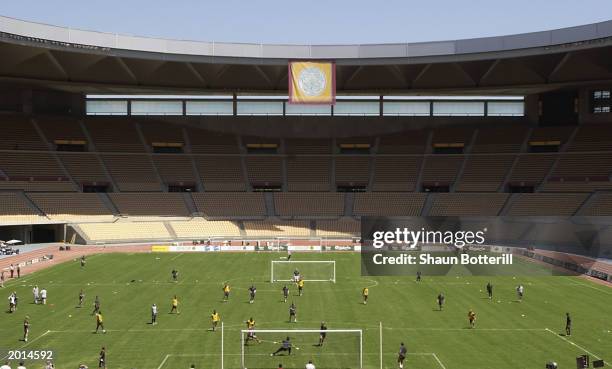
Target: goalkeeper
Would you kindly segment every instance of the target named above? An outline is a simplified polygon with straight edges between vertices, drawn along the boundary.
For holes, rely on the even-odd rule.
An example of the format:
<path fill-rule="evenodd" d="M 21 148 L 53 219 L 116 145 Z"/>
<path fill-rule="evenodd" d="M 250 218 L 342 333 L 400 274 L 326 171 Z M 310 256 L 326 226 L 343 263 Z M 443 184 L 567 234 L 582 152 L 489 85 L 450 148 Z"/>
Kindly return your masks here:
<path fill-rule="evenodd" d="M 278 348 L 275 352 L 270 354 L 270 356 L 275 356 L 280 353 L 283 352 L 287 352 L 287 355 L 291 355 L 292 345 L 290 339 L 290 337 L 286 337 L 286 339 L 282 341 L 281 347 Z"/>

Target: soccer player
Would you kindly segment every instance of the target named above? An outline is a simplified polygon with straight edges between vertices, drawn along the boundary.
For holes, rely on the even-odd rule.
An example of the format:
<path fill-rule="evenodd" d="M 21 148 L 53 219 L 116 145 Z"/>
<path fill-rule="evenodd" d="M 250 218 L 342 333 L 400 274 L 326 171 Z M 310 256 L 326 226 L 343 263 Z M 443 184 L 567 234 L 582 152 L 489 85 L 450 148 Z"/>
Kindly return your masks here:
<path fill-rule="evenodd" d="M 517 293 L 518 301 L 521 302 L 522 302 L 524 293 L 524 289 L 523 285 L 518 285 L 516 289 Z"/>
<path fill-rule="evenodd" d="M 566 333 L 566 336 L 571 336 L 571 327 L 572 321 L 569 312 L 567 312 L 566 315 L 566 325 L 565 329 Z"/>
<path fill-rule="evenodd" d="M 437 297 L 437 301 L 439 306 L 439 310 L 442 311 L 444 302 L 445 301 L 445 297 L 443 293 L 441 292 Z"/>
<path fill-rule="evenodd" d="M 298 269 L 295 269 L 293 273 L 293 279 L 294 283 L 297 283 L 299 281 L 300 277 L 300 273 Z"/>
<path fill-rule="evenodd" d="M 11 369 L 10 365 L 9 367 L 9 363 L 10 362 L 6 361 L 5 360 L 4 365 L 0 366 L 0 369 Z"/>
<path fill-rule="evenodd" d="M 304 284 L 304 280 L 301 276 L 298 282 L 298 295 L 301 296 L 303 295 Z"/>
<path fill-rule="evenodd" d="M 258 343 L 260 343 L 261 342 L 256 335 L 254 331 L 255 327 L 255 322 L 253 318 L 251 317 L 250 319 L 246 321 L 247 329 L 248 330 L 247 335 L 245 342 L 246 346 L 250 340 L 254 340 Z"/>
<path fill-rule="evenodd" d="M 37 285 L 35 285 L 32 291 L 33 292 L 34 304 L 38 304 L 39 300 L 39 289 Z"/>
<path fill-rule="evenodd" d="M 43 287 L 41 291 L 40 292 L 40 297 L 43 305 L 46 305 L 47 301 L 47 290 Z"/>
<path fill-rule="evenodd" d="M 151 307 L 151 325 L 157 325 L 158 308 L 156 304 L 154 302 Z"/>
<path fill-rule="evenodd" d="M 16 296 L 12 292 L 9 296 L 8 301 L 9 299 L 9 313 L 13 313 L 16 309 Z"/>
<path fill-rule="evenodd" d="M 296 307 L 294 303 L 292 302 L 289 309 L 289 322 L 297 323 L 296 312 Z"/>
<path fill-rule="evenodd" d="M 290 249 L 288 247 L 287 249 L 287 261 L 291 261 L 290 260 L 292 256 L 292 253 Z"/>
<path fill-rule="evenodd" d="M 403 342 L 401 342 L 398 354 L 398 358 L 397 360 L 400 369 L 403 369 L 404 365 L 404 362 L 407 354 L 407 350 Z"/>
<path fill-rule="evenodd" d="M 5 280 L 4 271 L 1 271 L 0 276 L 0 288 L 4 288 L 4 282 Z"/>
<path fill-rule="evenodd" d="M 475 323 L 476 315 L 475 313 L 471 308 L 468 313 L 468 317 L 469 323 L 470 328 L 475 328 Z"/>
<path fill-rule="evenodd" d="M 14 266 L 11 262 L 9 269 L 10 269 L 10 277 L 11 279 L 14 278 Z"/>
<path fill-rule="evenodd" d="M 220 315 L 215 311 L 217 310 L 213 310 L 213 312 L 211 315 L 212 332 L 213 331 L 215 331 L 218 324 L 220 320 Z"/>
<path fill-rule="evenodd" d="M 177 297 L 176 295 L 172 298 L 171 303 L 172 305 L 170 313 L 171 315 L 173 312 L 177 314 L 181 314 L 180 313 L 178 309 L 178 306 L 179 302 Z"/>
<path fill-rule="evenodd" d="M 86 255 L 82 255 L 80 259 L 80 264 L 81 268 L 84 268 L 86 263 L 85 256 Z"/>
<path fill-rule="evenodd" d="M 98 368 L 105 369 L 106 369 L 106 352 L 105 347 L 102 347 L 100 352 L 99 355 L 99 361 Z"/>
<path fill-rule="evenodd" d="M 106 333 L 106 331 L 104 327 L 104 322 L 103 324 L 104 319 L 101 311 L 98 311 L 96 314 L 96 328 L 95 333 L 98 333 L 98 331 L 101 327 L 102 331 L 102 333 Z"/>
<path fill-rule="evenodd" d="M 252 304 L 254 303 L 256 292 L 256 288 L 253 284 L 248 290 L 249 290 L 249 297 L 250 295 L 249 303 Z"/>
<path fill-rule="evenodd" d="M 25 361 L 21 361 L 20 360 L 19 365 L 16 369 L 26 369 L 24 362 Z"/>
<path fill-rule="evenodd" d="M 226 282 L 223 287 L 223 296 L 224 294 L 223 300 L 224 302 L 228 302 L 231 289 L 229 285 Z"/>
<path fill-rule="evenodd" d="M 27 316 L 26 316 L 23 323 L 23 329 L 24 333 L 23 340 L 24 342 L 28 342 L 28 339 L 30 327 L 29 317 Z"/>
<path fill-rule="evenodd" d="M 289 290 L 287 286 L 285 284 L 282 289 L 283 293 L 284 301 L 286 303 L 288 298 Z"/>
<path fill-rule="evenodd" d="M 175 269 L 174 268 L 171 272 L 172 278 L 174 282 L 178 282 L 178 278 L 179 272 Z"/>
<path fill-rule="evenodd" d="M 492 286 L 491 282 L 488 282 L 486 286 L 486 288 L 489 300 L 492 300 L 493 294 L 493 284 Z"/>
<path fill-rule="evenodd" d="M 84 300 L 85 295 L 82 289 L 81 288 L 79 295 L 79 302 L 78 307 L 81 308 L 83 306 Z"/>
<path fill-rule="evenodd" d="M 280 347 L 273 353 L 270 354 L 270 356 L 276 356 L 278 353 L 283 352 L 287 352 L 288 355 L 291 355 L 292 345 L 290 341 L 290 337 L 286 337 L 286 339 L 282 341 L 282 343 Z"/>
<path fill-rule="evenodd" d="M 325 342 L 327 328 L 326 323 L 323 321 L 322 320 L 320 327 L 321 332 L 320 333 L 319 342 L 318 346 L 323 346 L 324 340 Z"/>
<path fill-rule="evenodd" d="M 421 274 L 422 276 L 420 269 L 418 272 L 417 270 L 416 281 L 419 282 L 421 281 Z"/>
<path fill-rule="evenodd" d="M 368 303 L 367 302 L 369 294 L 369 290 L 366 286 L 364 289 L 363 287 L 362 293 L 363 299 L 363 303 L 364 305 Z"/>
<path fill-rule="evenodd" d="M 94 308 L 91 314 L 92 316 L 100 311 L 100 300 L 98 295 L 96 295 L 94 303 Z"/>
<path fill-rule="evenodd" d="M 17 265 L 17 278 L 20 278 L 20 271 L 21 273 L 20 265 Z"/>
<path fill-rule="evenodd" d="M 305 369 L 316 369 L 314 364 L 313 364 L 312 360 L 309 360 L 305 367 Z"/>

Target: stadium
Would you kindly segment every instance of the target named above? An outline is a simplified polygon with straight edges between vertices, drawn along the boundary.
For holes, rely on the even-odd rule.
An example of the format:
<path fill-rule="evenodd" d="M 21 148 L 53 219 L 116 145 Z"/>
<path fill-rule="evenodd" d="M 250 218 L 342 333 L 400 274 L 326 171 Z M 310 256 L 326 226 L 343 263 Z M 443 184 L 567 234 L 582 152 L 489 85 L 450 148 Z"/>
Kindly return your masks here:
<path fill-rule="evenodd" d="M 319 368 L 358 368 L 483 369 L 609 367 L 612 361 L 612 21 L 540 32 L 458 40 L 393 44 L 300 45 L 228 43 L 173 40 L 79 30 L 0 16 L 0 224 L 2 285 L 0 299 L 9 306 L 0 320 L 0 366 L 36 368 L 186 369 L 191 368 L 303 368 L 310 361 Z M 460 230 L 462 246 L 442 241 L 414 243 L 419 251 L 507 253 L 516 266 L 505 273 L 494 267 L 370 267 L 366 261 L 373 231 L 400 229 L 449 230 L 455 241 Z M 411 251 L 397 241 L 388 242 L 390 253 Z M 485 234 L 481 242 L 466 241 L 466 231 Z M 323 103 L 313 98 L 312 90 L 330 90 Z"/>

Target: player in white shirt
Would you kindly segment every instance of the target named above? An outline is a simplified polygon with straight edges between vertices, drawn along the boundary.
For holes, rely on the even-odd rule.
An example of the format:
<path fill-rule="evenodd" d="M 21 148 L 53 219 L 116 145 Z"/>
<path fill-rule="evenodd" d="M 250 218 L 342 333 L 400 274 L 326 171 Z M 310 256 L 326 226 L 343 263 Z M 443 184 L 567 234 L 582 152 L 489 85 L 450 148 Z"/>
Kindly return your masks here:
<path fill-rule="evenodd" d="M 3 364 L 5 365 L 0 366 L 0 369 L 11 369 L 10 365 L 9 367 L 9 362 L 7 361 Z"/>
<path fill-rule="evenodd" d="M 42 300 L 42 304 L 45 305 L 46 305 L 47 295 L 47 290 L 45 288 L 42 288 L 41 292 L 40 290 L 40 299 Z"/>
<path fill-rule="evenodd" d="M 313 365 L 312 360 L 309 360 L 305 367 L 305 369 L 316 369 L 314 363 Z"/>
<path fill-rule="evenodd" d="M 158 308 L 156 304 L 153 304 L 151 308 L 151 325 L 156 325 L 157 323 Z"/>
<path fill-rule="evenodd" d="M 11 313 L 15 311 L 16 310 L 15 303 L 15 295 L 11 293 L 9 296 L 8 301 L 9 299 L 9 312 Z"/>
<path fill-rule="evenodd" d="M 524 292 L 524 288 L 523 285 L 518 285 L 516 291 L 517 289 L 517 293 L 519 301 L 522 301 Z"/>
<path fill-rule="evenodd" d="M 32 291 L 33 293 L 34 303 L 37 304 L 38 304 L 39 298 L 39 289 L 37 285 L 35 285 Z"/>
<path fill-rule="evenodd" d="M 20 362 L 18 367 L 16 368 L 19 369 L 26 369 L 25 365 L 24 367 L 24 362 L 22 362 L 24 361 Z"/>

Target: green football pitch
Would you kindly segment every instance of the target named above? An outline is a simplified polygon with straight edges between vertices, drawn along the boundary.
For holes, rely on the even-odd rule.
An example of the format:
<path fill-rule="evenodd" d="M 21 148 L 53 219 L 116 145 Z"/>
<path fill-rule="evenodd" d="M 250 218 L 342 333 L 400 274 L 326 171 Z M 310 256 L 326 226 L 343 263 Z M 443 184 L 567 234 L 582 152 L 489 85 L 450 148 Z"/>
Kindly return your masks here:
<path fill-rule="evenodd" d="M 241 332 L 247 319 L 254 317 L 258 329 L 318 329 L 321 321 L 326 321 L 329 329 L 363 329 L 363 368 L 375 368 L 383 368 L 395 368 L 399 344 L 404 341 L 408 350 L 405 368 L 425 369 L 497 369 L 544 368 L 546 361 L 556 361 L 562 369 L 575 367 L 575 357 L 586 354 L 612 364 L 612 289 L 577 277 L 530 276 L 504 277 L 425 277 L 418 284 L 413 277 L 361 277 L 359 255 L 346 253 L 294 254 L 294 260 L 336 260 L 337 282 L 307 282 L 302 296 L 297 296 L 295 287 L 291 284 L 289 302 L 282 302 L 281 283 L 270 283 L 270 262 L 285 256 L 277 253 L 221 254 L 103 254 L 89 257 L 86 267 L 82 269 L 77 261 L 64 263 L 8 282 L 0 292 L 0 298 L 8 304 L 9 293 L 15 290 L 20 298 L 17 313 L 2 313 L 0 320 L 0 351 L 4 357 L 8 350 L 54 350 L 57 369 L 76 369 L 80 363 L 96 368 L 99 349 L 106 346 L 108 369 L 188 369 L 192 363 L 198 369 L 221 368 L 221 331 L 210 332 L 210 315 L 215 308 L 221 315 L 224 326 L 224 368 L 241 368 Z M 259 333 L 261 343 L 251 342 L 245 349 L 245 366 L 249 368 L 276 368 L 280 362 L 286 368 L 302 368 L 310 358 L 318 368 L 356 368 L 359 364 L 359 338 L 351 333 L 329 333 L 325 344 L 319 348 L 317 333 Z M 95 320 L 91 314 L 95 295 L 99 295 L 107 334 L 94 334 Z M 291 356 L 269 356 L 287 334 L 295 346 Z M 32 300 L 32 285 L 48 289 L 48 305 L 35 305 Z M 28 343 L 21 342 L 23 318 L 30 316 L 31 329 Z M 570 337 L 563 336 L 566 311 L 573 317 L 573 331 Z M 156 303 L 160 309 L 157 325 L 149 325 L 151 303 Z M 297 323 L 288 323 L 288 310 L 291 300 L 297 305 Z M 222 284 L 227 281 L 233 287 L 229 302 L 222 302 Z M 176 294 L 180 301 L 180 314 L 169 314 L 171 298 Z M 477 313 L 476 329 L 468 328 L 467 313 L 470 308 Z M 525 286 L 525 301 L 516 302 L 515 287 L 519 283 Z M 435 298 L 441 291 L 446 295 L 444 311 L 438 311 Z M 250 305 L 247 289 L 253 283 L 257 288 L 256 302 Z M 483 290 L 489 280 L 494 286 L 494 299 L 490 301 Z M 370 292 L 368 305 L 362 304 L 361 291 L 366 286 Z M 77 308 L 80 289 L 86 294 L 84 307 Z M 172 268 L 180 272 L 178 282 L 171 282 Z M 43 368 L 39 362 L 28 365 L 28 369 Z M 542 268 L 533 263 L 525 268 Z M 308 277 L 308 267 L 300 269 Z"/>

